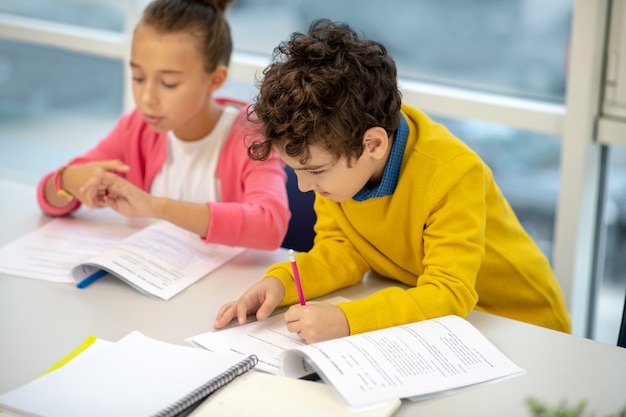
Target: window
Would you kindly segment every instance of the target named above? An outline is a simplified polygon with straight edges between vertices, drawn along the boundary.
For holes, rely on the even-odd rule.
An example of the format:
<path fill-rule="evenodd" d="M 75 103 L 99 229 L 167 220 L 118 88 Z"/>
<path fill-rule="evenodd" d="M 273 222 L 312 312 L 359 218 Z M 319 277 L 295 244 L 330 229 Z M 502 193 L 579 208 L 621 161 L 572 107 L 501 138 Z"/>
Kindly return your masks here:
<path fill-rule="evenodd" d="M 418 80 L 562 103 L 564 96 L 571 8 L 571 0 L 553 0 L 548 3 L 530 0 L 469 0 L 462 2 L 454 0 L 390 0 L 386 2 L 369 2 L 366 7 L 356 0 L 335 1 L 331 0 L 267 0 L 235 1 L 229 13 L 237 48 L 249 52 L 267 54 L 293 31 L 306 31 L 311 21 L 317 18 L 345 21 L 371 38 L 384 43 L 398 64 L 401 76 Z"/>
<path fill-rule="evenodd" d="M 626 296 L 626 147 L 614 146 L 606 148 L 606 180 L 604 189 L 602 211 L 600 215 L 600 223 L 598 233 L 598 248 L 596 256 L 595 280 L 592 294 L 591 335 L 594 339 L 599 340 L 612 344 L 616 343 L 621 322 L 623 308 Z"/>
<path fill-rule="evenodd" d="M 119 116 L 122 106 L 123 70 L 122 61 L 76 53 L 61 49 L 3 39 L 0 43 L 0 106 L 3 114 L 0 135 L 9 138 L 49 142 L 81 148 L 108 131 Z"/>
<path fill-rule="evenodd" d="M 0 6 L 0 12 L 5 12 L 14 15 L 40 19 L 53 22 L 86 27 L 86 28 L 99 29 L 120 32 L 124 31 L 126 21 L 132 6 L 132 1 L 120 0 L 56 0 L 52 1 L 46 0 L 6 0 Z"/>

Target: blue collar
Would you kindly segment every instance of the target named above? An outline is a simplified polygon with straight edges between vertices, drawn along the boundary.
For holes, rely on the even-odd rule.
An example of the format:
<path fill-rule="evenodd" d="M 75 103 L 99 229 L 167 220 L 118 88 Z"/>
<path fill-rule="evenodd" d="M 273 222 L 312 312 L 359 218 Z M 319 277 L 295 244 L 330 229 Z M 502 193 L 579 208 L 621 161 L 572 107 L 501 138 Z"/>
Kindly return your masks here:
<path fill-rule="evenodd" d="M 353 198 L 356 201 L 364 201 L 373 198 L 382 197 L 393 194 L 397 185 L 409 131 L 408 125 L 404 116 L 401 113 L 401 120 L 392 145 L 392 149 L 384 170 L 383 177 L 379 185 L 372 189 L 364 189 L 358 192 Z"/>

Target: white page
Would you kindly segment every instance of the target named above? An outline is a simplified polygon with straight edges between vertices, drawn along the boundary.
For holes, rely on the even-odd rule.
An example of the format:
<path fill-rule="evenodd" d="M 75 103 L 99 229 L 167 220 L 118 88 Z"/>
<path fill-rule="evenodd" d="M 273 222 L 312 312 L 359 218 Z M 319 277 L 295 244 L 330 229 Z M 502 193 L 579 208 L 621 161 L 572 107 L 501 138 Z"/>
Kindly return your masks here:
<path fill-rule="evenodd" d="M 141 291 L 167 300 L 245 250 L 244 248 L 205 243 L 197 235 L 164 221 L 153 224 L 135 233 L 127 239 L 84 261 L 82 265 L 73 269 L 73 277 L 77 282 L 85 278 L 99 268 L 109 271 Z M 97 267 L 86 268 L 85 265 Z"/>
<path fill-rule="evenodd" d="M 284 354 L 283 370 L 287 376 L 298 376 L 302 371 L 302 363 L 312 364 L 322 378 L 334 386 L 350 405 L 357 407 L 373 404 L 395 398 L 406 398 L 439 393 L 501 378 L 522 374 L 524 371 L 507 358 L 469 322 L 456 316 L 447 316 L 441 318 L 418 322 L 310 345 L 301 346 Z"/>
<path fill-rule="evenodd" d="M 149 338 L 138 332 L 134 332 L 119 341 L 93 349 L 89 348 L 64 366 L 31 382 L 24 386 L 0 396 L 0 404 L 47 417 L 71 417 L 150 416 L 165 408 L 237 363 L 243 358 L 233 355 L 218 354 L 204 350 L 171 344 Z"/>
<path fill-rule="evenodd" d="M 74 283 L 70 270 L 86 259 L 121 241 L 138 229 L 132 227 L 86 220 L 70 217 L 59 217 L 51 220 L 34 231 L 0 248 L 0 273 L 21 277 L 38 279 L 64 283 Z"/>
<path fill-rule="evenodd" d="M 388 417 L 393 415 L 401 405 L 401 401 L 397 399 L 375 406 L 359 409 L 353 409 L 346 406 L 345 402 L 331 386 L 323 383 L 290 378 L 259 372 L 251 371 L 238 378 L 206 399 L 189 417 L 329 417 Z"/>
<path fill-rule="evenodd" d="M 283 373 L 280 369 L 280 356 L 286 350 L 306 345 L 297 334 L 288 332 L 283 313 L 271 317 L 261 322 L 254 321 L 241 326 L 235 326 L 217 331 L 212 331 L 188 338 L 187 341 L 212 351 L 238 354 L 243 357 L 254 353 L 258 358 L 258 363 L 254 369 L 277 375 Z M 335 304 L 349 300 L 343 297 L 334 297 L 323 301 Z M 314 372 L 309 368 L 309 372 L 303 371 L 297 378 Z"/>

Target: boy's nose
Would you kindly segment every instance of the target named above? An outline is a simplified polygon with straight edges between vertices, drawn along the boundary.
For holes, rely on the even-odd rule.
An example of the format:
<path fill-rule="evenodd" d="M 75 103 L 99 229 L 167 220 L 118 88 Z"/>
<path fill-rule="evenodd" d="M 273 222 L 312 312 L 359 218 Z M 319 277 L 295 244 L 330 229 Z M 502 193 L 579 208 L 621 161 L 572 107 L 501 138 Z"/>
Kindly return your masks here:
<path fill-rule="evenodd" d="M 301 192 L 307 192 L 315 189 L 314 185 L 310 182 L 306 181 L 300 176 L 298 176 L 297 179 L 298 183 L 298 187 Z"/>

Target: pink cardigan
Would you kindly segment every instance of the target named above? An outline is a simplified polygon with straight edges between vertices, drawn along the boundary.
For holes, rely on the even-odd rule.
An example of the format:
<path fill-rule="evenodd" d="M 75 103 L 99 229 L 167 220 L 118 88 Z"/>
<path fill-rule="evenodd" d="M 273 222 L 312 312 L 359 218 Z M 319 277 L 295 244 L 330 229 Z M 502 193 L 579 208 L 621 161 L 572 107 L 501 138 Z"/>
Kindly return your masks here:
<path fill-rule="evenodd" d="M 224 144 L 217 163 L 217 173 L 221 183 L 221 202 L 207 202 L 211 213 L 210 222 L 205 238 L 205 242 L 270 250 L 279 247 L 286 233 L 290 215 L 285 185 L 286 179 L 282 161 L 276 155 L 264 162 L 253 161 L 247 156 L 246 139 L 246 103 L 227 99 L 217 99 L 222 104 L 231 103 L 242 107 Z M 139 112 L 135 110 L 121 117 L 113 130 L 92 149 L 82 156 L 72 159 L 68 164 L 81 164 L 93 161 L 118 159 L 131 167 L 130 172 L 123 175 L 128 181 L 148 192 L 155 177 L 165 163 L 167 154 L 167 133 L 155 133 L 143 120 Z M 68 206 L 61 209 L 51 206 L 45 198 L 45 183 L 52 172 L 45 175 L 39 183 L 37 191 L 38 202 L 43 212 L 55 216 L 65 215 L 78 209 L 81 203 L 76 200 Z"/>

